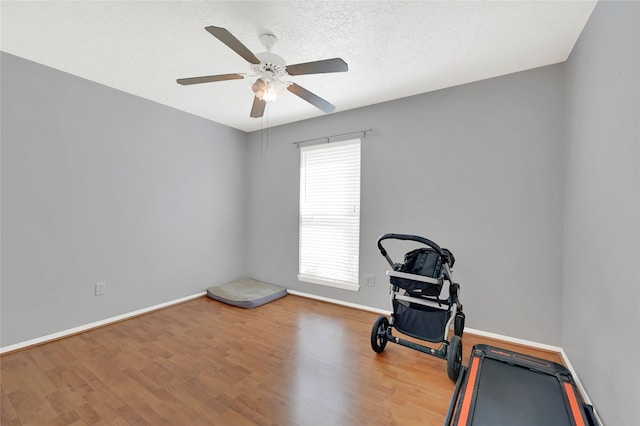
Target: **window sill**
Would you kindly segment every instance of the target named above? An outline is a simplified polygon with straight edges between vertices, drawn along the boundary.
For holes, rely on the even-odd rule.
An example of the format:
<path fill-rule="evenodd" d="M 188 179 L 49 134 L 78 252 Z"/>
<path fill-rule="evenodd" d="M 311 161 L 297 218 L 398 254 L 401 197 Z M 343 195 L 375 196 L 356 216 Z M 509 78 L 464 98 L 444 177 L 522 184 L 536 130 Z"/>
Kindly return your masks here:
<path fill-rule="evenodd" d="M 359 291 L 360 286 L 358 284 L 348 283 L 346 282 L 323 279 L 316 277 L 304 275 L 297 275 L 299 281 L 321 285 L 353 291 Z"/>

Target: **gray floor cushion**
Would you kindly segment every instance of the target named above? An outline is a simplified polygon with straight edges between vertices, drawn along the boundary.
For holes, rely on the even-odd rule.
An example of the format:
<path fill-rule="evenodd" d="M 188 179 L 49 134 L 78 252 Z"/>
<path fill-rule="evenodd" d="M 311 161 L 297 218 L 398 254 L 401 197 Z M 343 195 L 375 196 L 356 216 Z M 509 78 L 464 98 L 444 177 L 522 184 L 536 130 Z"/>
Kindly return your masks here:
<path fill-rule="evenodd" d="M 207 289 L 207 296 L 215 300 L 235 306 L 246 308 L 253 308 L 283 297 L 287 295 L 287 290 L 281 287 L 247 278 L 224 284 L 218 286 L 214 286 Z"/>

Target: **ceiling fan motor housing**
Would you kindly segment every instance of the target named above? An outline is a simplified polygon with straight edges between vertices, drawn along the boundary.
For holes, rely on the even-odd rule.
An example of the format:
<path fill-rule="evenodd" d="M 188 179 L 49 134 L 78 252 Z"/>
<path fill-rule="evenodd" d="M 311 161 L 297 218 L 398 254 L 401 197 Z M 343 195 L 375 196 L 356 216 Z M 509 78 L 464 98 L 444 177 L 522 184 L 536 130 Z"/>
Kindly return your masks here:
<path fill-rule="evenodd" d="M 250 67 L 252 73 L 262 75 L 266 72 L 271 72 L 274 77 L 279 79 L 286 76 L 286 63 L 284 59 L 278 55 L 268 52 L 262 52 L 255 55 L 262 62 L 259 64 L 251 64 Z"/>

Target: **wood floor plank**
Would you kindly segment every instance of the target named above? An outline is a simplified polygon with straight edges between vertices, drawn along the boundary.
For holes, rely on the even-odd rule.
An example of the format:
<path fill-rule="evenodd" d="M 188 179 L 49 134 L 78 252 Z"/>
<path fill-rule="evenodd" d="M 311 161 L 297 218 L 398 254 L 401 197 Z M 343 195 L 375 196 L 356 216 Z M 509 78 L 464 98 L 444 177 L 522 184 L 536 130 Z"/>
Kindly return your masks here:
<path fill-rule="evenodd" d="M 0 425 L 3 425 L 12 423 L 19 422 L 17 414 L 10 401 L 8 397 L 7 392 L 5 392 L 5 387 L 4 383 L 0 383 Z"/>
<path fill-rule="evenodd" d="M 445 361 L 391 343 L 378 355 L 370 349 L 370 333 L 377 314 L 290 295 L 256 309 L 248 310 L 228 306 L 205 297 L 43 345 L 4 355 L 0 359 L 2 425 L 222 425 L 337 425 L 374 424 L 384 425 L 443 424 L 454 386 L 447 376 Z M 463 359 L 466 365 L 473 344 L 487 343 L 562 363 L 559 355 L 467 334 L 463 338 Z"/>

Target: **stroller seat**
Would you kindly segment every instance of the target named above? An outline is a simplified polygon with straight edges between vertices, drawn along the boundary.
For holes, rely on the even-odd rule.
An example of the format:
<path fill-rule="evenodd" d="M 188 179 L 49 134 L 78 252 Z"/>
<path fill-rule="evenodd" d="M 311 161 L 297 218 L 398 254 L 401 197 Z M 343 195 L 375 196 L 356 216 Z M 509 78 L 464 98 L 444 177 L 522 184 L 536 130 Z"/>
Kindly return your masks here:
<path fill-rule="evenodd" d="M 422 247 L 405 253 L 404 262 L 399 264 L 394 264 L 394 271 L 388 271 L 388 276 L 390 276 L 390 283 L 405 290 L 413 295 L 420 296 L 440 296 L 445 278 L 445 270 L 443 261 L 447 263 L 452 268 L 455 261 L 453 254 L 447 249 L 441 249 L 443 256 L 434 249 L 429 247 Z"/>

